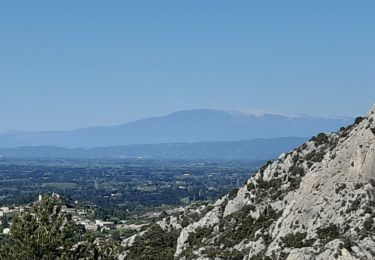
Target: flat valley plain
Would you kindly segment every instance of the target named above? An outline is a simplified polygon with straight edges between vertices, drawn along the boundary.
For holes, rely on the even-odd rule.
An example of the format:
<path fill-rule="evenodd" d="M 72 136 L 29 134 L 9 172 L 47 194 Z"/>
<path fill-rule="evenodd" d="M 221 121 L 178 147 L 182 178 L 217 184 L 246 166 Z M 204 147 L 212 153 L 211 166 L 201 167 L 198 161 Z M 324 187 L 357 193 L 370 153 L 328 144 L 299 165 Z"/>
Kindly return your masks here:
<path fill-rule="evenodd" d="M 71 207 L 88 208 L 94 209 L 96 218 L 111 220 L 112 219 L 126 219 L 140 214 L 173 206 L 186 205 L 195 202 L 210 202 L 215 200 L 233 189 L 242 185 L 265 161 L 188 161 L 133 159 L 109 160 L 99 160 L 95 159 L 75 160 L 58 159 L 50 160 L 29 160 L 0 158 L 0 206 L 7 206 L 25 205 L 36 200 L 39 194 L 47 194 L 58 193 Z"/>

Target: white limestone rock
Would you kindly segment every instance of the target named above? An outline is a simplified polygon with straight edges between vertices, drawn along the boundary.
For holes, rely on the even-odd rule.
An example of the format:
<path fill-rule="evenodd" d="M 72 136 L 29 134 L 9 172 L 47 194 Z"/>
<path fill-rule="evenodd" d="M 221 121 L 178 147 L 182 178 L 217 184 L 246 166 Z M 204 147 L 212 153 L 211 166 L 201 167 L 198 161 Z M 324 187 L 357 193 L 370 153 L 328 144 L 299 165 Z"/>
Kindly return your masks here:
<path fill-rule="evenodd" d="M 234 254 L 243 256 L 245 260 L 254 257 L 269 259 L 322 259 L 339 259 L 343 260 L 362 259 L 375 259 L 375 106 L 363 120 L 357 120 L 355 124 L 332 134 L 320 134 L 294 151 L 280 155 L 278 159 L 262 168 L 242 187 L 235 193 L 223 197 L 205 209 L 209 211 L 197 221 L 183 228 L 178 218 L 170 218 L 169 224 L 164 220 L 159 222 L 160 226 L 167 231 L 171 229 L 181 230 L 174 255 L 175 259 L 230 259 Z M 213 232 L 200 239 L 196 245 L 188 242 L 189 236 L 199 228 L 209 228 Z M 195 256 L 188 258 L 184 254 L 189 251 Z M 190 209 L 185 208 L 179 214 L 186 214 Z M 209 248 L 210 256 L 206 255 Z"/>

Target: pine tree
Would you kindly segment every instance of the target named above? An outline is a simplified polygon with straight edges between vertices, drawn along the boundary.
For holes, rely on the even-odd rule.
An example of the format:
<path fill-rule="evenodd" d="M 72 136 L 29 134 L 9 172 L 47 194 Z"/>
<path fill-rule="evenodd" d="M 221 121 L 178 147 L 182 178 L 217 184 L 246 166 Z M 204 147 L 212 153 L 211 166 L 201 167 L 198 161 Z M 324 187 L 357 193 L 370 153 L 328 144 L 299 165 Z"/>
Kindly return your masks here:
<path fill-rule="evenodd" d="M 84 228 L 74 223 L 70 214 L 67 214 L 61 211 L 62 205 L 62 200 L 54 197 L 45 196 L 33 206 L 31 210 L 17 215 L 13 218 L 9 239 L 0 247 L 0 259 L 26 259 L 30 260 L 59 259 L 69 259 L 73 260 L 84 259 L 116 259 L 121 250 L 120 242 L 111 240 L 101 241 L 85 232 Z"/>
<path fill-rule="evenodd" d="M 72 220 L 71 215 L 61 212 L 61 201 L 56 198 L 50 197 L 45 197 L 40 201 L 34 205 L 31 211 L 22 213 L 15 216 L 11 227 L 10 236 L 6 243 L 0 249 L 0 259 L 58 259 L 78 241 L 78 227 Z"/>

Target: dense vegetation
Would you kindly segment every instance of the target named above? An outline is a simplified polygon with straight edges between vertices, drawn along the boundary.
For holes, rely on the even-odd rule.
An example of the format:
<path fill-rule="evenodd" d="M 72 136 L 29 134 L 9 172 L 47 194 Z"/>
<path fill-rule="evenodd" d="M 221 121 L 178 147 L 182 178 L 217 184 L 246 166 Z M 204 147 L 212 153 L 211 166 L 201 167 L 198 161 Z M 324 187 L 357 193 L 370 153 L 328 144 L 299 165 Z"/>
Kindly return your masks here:
<path fill-rule="evenodd" d="M 134 243 L 130 249 L 127 257 L 128 259 L 145 260 L 149 259 L 158 260 L 163 260 L 174 259 L 174 254 L 177 240 L 179 233 L 178 231 L 166 232 L 161 229 L 159 225 L 155 224 L 150 227 L 143 236 L 140 236 L 136 238 Z"/>
<path fill-rule="evenodd" d="M 0 258 L 3 259 L 116 259 L 116 255 L 119 251 L 119 245 L 114 241 L 109 242 L 93 240 L 89 234 L 80 226 L 74 223 L 70 215 L 61 211 L 62 200 L 52 197 L 44 197 L 42 200 L 33 205 L 31 209 L 19 214 L 14 217 L 9 238 L 0 246 Z"/>

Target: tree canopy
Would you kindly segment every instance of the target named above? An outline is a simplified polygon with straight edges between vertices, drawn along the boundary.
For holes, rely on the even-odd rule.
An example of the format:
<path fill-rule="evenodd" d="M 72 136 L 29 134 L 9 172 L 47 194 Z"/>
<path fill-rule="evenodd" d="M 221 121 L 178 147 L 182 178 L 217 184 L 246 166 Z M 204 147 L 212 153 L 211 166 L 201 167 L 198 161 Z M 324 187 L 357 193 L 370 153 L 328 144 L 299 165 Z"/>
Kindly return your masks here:
<path fill-rule="evenodd" d="M 45 196 L 41 201 L 34 204 L 30 211 L 23 212 L 15 216 L 11 227 L 9 239 L 0 247 L 0 258 L 3 259 L 96 259 L 115 259 L 118 252 L 119 245 L 115 243 L 99 242 L 88 235 L 82 227 L 73 222 L 71 215 L 61 211 L 62 202 L 59 198 Z"/>

